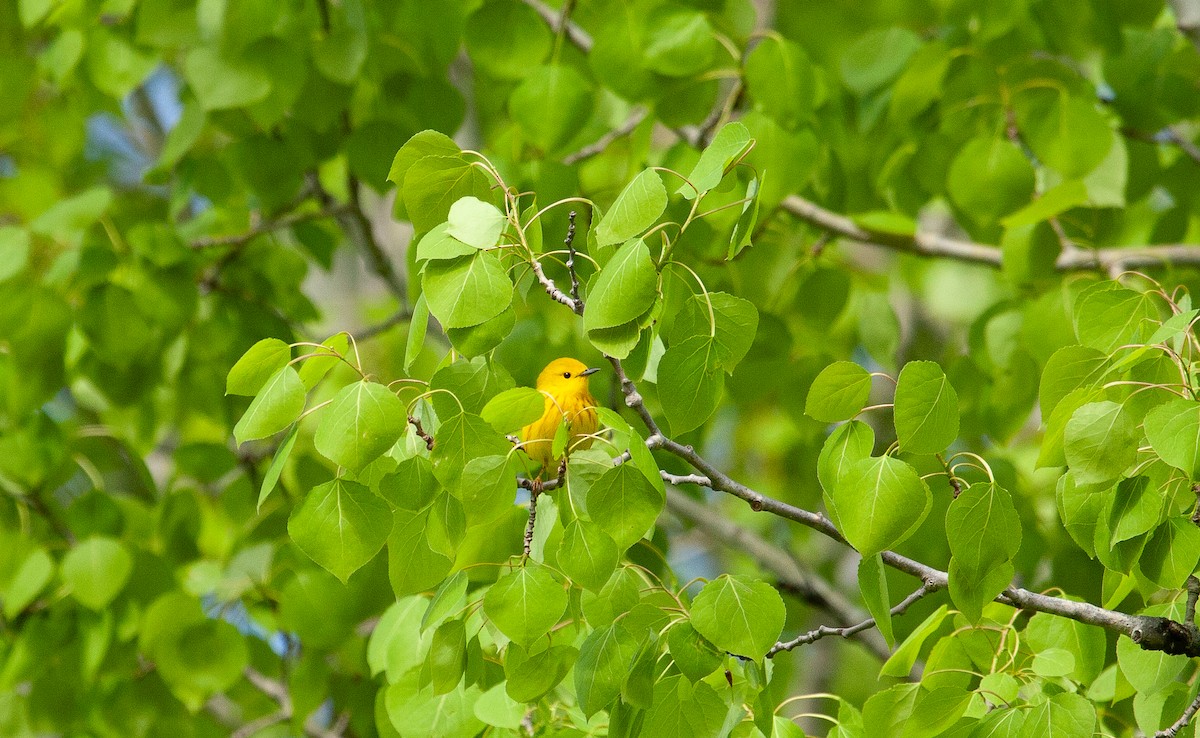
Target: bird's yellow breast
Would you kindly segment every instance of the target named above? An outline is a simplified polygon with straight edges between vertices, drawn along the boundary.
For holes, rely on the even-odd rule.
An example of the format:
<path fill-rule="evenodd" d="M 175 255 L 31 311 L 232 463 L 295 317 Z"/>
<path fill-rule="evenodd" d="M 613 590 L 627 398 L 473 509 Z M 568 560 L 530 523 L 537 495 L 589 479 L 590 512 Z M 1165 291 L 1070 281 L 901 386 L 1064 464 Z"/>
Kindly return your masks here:
<path fill-rule="evenodd" d="M 557 460 L 553 453 L 553 441 L 565 416 L 570 432 L 566 453 L 590 447 L 593 440 L 590 436 L 598 430 L 598 419 L 595 401 L 588 391 L 556 394 L 543 388 L 545 399 L 543 417 L 522 429 L 523 448 L 533 461 L 541 465 L 544 471 L 554 472 L 553 465 Z"/>

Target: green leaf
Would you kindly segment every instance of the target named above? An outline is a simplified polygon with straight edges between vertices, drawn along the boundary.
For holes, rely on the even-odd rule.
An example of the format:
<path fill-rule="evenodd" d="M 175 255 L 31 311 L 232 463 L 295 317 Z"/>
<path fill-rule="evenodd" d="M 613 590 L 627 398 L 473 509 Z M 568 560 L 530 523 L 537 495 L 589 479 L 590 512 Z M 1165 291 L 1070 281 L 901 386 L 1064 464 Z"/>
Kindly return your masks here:
<path fill-rule="evenodd" d="M 668 200 L 666 189 L 659 174 L 650 168 L 640 173 L 623 189 L 596 228 L 596 237 L 600 246 L 623 242 L 638 236 L 652 226 L 665 211 Z"/>
<path fill-rule="evenodd" d="M 420 624 L 421 630 L 426 630 L 431 624 L 437 623 L 450 616 L 460 608 L 468 587 L 468 578 L 465 571 L 460 570 L 445 580 L 428 603 L 428 607 L 421 619 Z"/>
<path fill-rule="evenodd" d="M 568 525 L 562 535 L 562 541 L 557 552 L 558 567 L 573 581 L 588 590 L 599 591 L 607 583 L 617 565 L 620 555 L 617 545 L 602 527 L 580 520 L 575 520 Z"/>
<path fill-rule="evenodd" d="M 405 176 L 410 168 L 419 160 L 427 156 L 457 157 L 460 152 L 458 145 L 449 137 L 437 130 L 425 130 L 412 135 L 396 153 L 386 179 L 395 184 L 400 190 L 395 199 L 393 214 L 398 219 L 407 219 L 408 217 L 402 194 Z"/>
<path fill-rule="evenodd" d="M 51 580 L 55 570 L 55 562 L 44 548 L 38 547 L 29 552 L 23 559 L 15 570 L 3 596 L 3 615 L 10 621 L 19 615 L 29 604 L 33 602 Z"/>
<path fill-rule="evenodd" d="M 876 29 L 866 33 L 848 47 L 842 55 L 840 68 L 846 85 L 859 96 L 864 96 L 887 85 L 901 73 L 910 56 L 920 48 L 921 40 L 911 31 L 905 28 L 893 27 Z"/>
<path fill-rule="evenodd" d="M 256 510 L 261 510 L 262 506 L 277 484 L 285 464 L 293 449 L 298 435 L 299 425 L 293 427 L 275 452 L 272 461 L 264 475 L 260 487 Z"/>
<path fill-rule="evenodd" d="M 341 332 L 329 337 L 321 344 L 323 349 L 307 347 L 309 353 L 315 354 L 304 360 L 298 372 L 301 380 L 308 390 L 312 390 L 342 359 L 330 354 L 338 354 L 344 357 L 348 354 L 350 347 L 350 340 L 348 334 Z"/>
<path fill-rule="evenodd" d="M 898 738 L 933 738 L 947 734 L 966 710 L 973 696 L 972 692 L 957 686 L 947 686 L 931 688 L 924 685 L 901 684 L 873 695 L 863 707 L 862 718 L 866 734 L 894 736 Z"/>
<path fill-rule="evenodd" d="M 1093 681 L 1105 667 L 1107 646 L 1104 632 L 1096 627 L 1066 618 L 1038 612 L 1030 620 L 1025 630 L 1025 636 L 1032 651 L 1037 652 L 1054 647 L 1068 649 L 1074 656 L 1074 667 L 1071 677 L 1081 683 L 1087 684 Z"/>
<path fill-rule="evenodd" d="M 1043 418 L 1049 418 L 1060 401 L 1073 391 L 1081 387 L 1090 386 L 1099 382 L 1108 363 L 1108 358 L 1104 353 L 1094 348 L 1077 345 L 1063 347 L 1056 351 L 1047 361 L 1041 377 L 1039 393 L 1039 403 Z"/>
<path fill-rule="evenodd" d="M 1067 528 L 1067 533 L 1090 558 L 1096 558 L 1096 528 L 1103 511 L 1105 502 L 1104 495 L 1095 486 L 1075 484 L 1075 475 L 1069 471 L 1060 477 L 1055 492 L 1055 501 L 1063 528 Z"/>
<path fill-rule="evenodd" d="M 185 691 L 199 693 L 200 698 L 229 689 L 240 679 L 249 661 L 249 654 L 243 637 L 233 625 L 221 620 L 208 619 L 182 627 L 175 637 L 157 647 L 154 654 L 156 667 L 164 680 L 178 691 L 182 687 Z M 190 700 L 193 695 L 185 695 L 184 700 Z"/>
<path fill-rule="evenodd" d="M 910 674 L 918 656 L 926 640 L 937 631 L 949 613 L 947 605 L 942 605 L 916 627 L 883 665 L 880 670 L 880 676 L 887 676 L 901 678 L 907 678 Z"/>
<path fill-rule="evenodd" d="M 238 360 L 230 370 L 226 382 L 226 394 L 256 396 L 270 377 L 288 364 L 292 357 L 290 346 L 279 339 L 267 338 L 256 343 Z"/>
<path fill-rule="evenodd" d="M 868 371 L 857 364 L 847 361 L 837 361 L 827 366 L 817 375 L 809 389 L 805 406 L 805 413 L 817 421 L 829 423 L 844 421 L 854 417 L 866 406 L 871 387 L 871 377 Z"/>
<path fill-rule="evenodd" d="M 507 682 L 500 682 L 480 696 L 474 707 L 474 715 L 488 725 L 515 731 L 519 729 L 527 711 L 527 705 L 514 701 L 507 693 Z"/>
<path fill-rule="evenodd" d="M 664 495 L 651 484 L 644 474 L 631 464 L 623 464 L 608 470 L 593 482 L 587 493 L 586 508 L 593 521 L 615 541 L 618 549 L 623 552 L 639 540 L 655 522 L 664 505 Z"/>
<path fill-rule="evenodd" d="M 575 666 L 574 684 L 580 708 L 587 718 L 606 708 L 618 697 L 640 646 L 639 642 L 620 622 L 593 630 L 580 646 L 580 654 Z"/>
<path fill-rule="evenodd" d="M 626 359 L 638 344 L 642 336 L 642 330 L 637 321 L 632 321 L 620 326 L 590 330 L 587 334 L 588 339 L 592 346 L 605 355 L 620 359 Z"/>
<path fill-rule="evenodd" d="M 747 247 L 751 246 L 751 240 L 757 224 L 760 205 L 760 199 L 759 194 L 767 172 L 763 171 L 751 178 L 746 188 L 745 197 L 747 201 L 743 206 L 742 211 L 731 233 L 729 247 L 726 258 L 734 259 Z"/>
<path fill-rule="evenodd" d="M 479 416 L 471 413 L 458 413 L 444 420 L 435 435 L 435 444 L 432 454 L 434 472 L 440 482 L 448 488 L 452 489 L 458 486 L 467 462 L 474 458 L 495 455 L 506 456 L 512 446 Z"/>
<path fill-rule="evenodd" d="M 459 241 L 479 249 L 488 249 L 496 246 L 507 221 L 503 213 L 495 206 L 472 196 L 467 196 L 455 202 L 449 210 L 447 223 L 446 234 Z"/>
<path fill-rule="evenodd" d="M 264 100 L 271 91 L 271 78 L 259 67 L 239 58 L 226 55 L 228 51 L 215 47 L 197 47 L 188 52 L 183 64 L 184 77 L 205 110 L 212 110 L 243 107 Z"/>
<path fill-rule="evenodd" d="M 1095 706 L 1083 696 L 1068 692 L 1064 692 L 1055 695 L 1046 701 L 1033 707 L 1026 714 L 1021 730 L 1021 735 L 1030 738 L 1083 738 L 1094 735 L 1097 723 Z"/>
<path fill-rule="evenodd" d="M 1149 540 L 1138 562 L 1138 566 L 1147 577 L 1163 588 L 1173 590 L 1183 588 L 1187 577 L 1194 572 L 1200 562 L 1200 528 L 1186 518 L 1173 516 L 1160 526 Z"/>
<path fill-rule="evenodd" d="M 450 260 L 429 262 L 424 271 L 422 285 L 429 309 L 445 328 L 468 327 L 482 323 L 504 311 L 512 301 L 513 285 L 498 257 L 490 252 L 479 252 L 473 255 Z"/>
<path fill-rule="evenodd" d="M 966 143 L 950 165 L 946 185 L 951 200 L 977 223 L 990 224 L 1028 204 L 1034 192 L 1035 178 L 1032 166 L 1018 147 L 1003 138 L 979 137 Z"/>
<path fill-rule="evenodd" d="M 1129 638 L 1118 638 L 1116 646 L 1116 654 L 1121 673 L 1137 692 L 1149 695 L 1159 692 L 1175 680 L 1189 662 L 1188 657 L 1181 655 L 1169 655 L 1161 651 L 1151 651 L 1143 650 Z M 1184 612 L 1184 600 L 1180 596 L 1174 602 L 1151 606 L 1138 613 L 1143 615 L 1165 617 L 1181 622 Z"/>
<path fill-rule="evenodd" d="M 1108 496 L 1111 501 L 1107 522 L 1110 534 L 1108 544 L 1109 548 L 1115 548 L 1117 544 L 1143 534 L 1153 529 L 1160 521 L 1164 500 L 1161 492 L 1145 475 L 1121 480 L 1113 493 Z"/>
<path fill-rule="evenodd" d="M 906 364 L 898 377 L 895 395 L 894 421 L 901 450 L 909 453 L 926 454 L 939 453 L 957 439 L 959 428 L 959 411 L 957 394 L 937 362 L 914 361 Z"/>
<path fill-rule="evenodd" d="M 1073 208 L 1088 202 L 1088 192 L 1083 182 L 1078 180 L 1068 180 L 1049 190 L 1028 205 L 1001 220 L 1001 224 L 1006 228 L 1017 228 L 1045 221 Z"/>
<path fill-rule="evenodd" d="M 416 245 L 416 258 L 418 262 L 454 259 L 459 257 L 476 255 L 478 249 L 455 238 L 448 233 L 449 223 L 440 223 L 419 239 Z"/>
<path fill-rule="evenodd" d="M 793 130 L 811 118 L 816 93 L 818 86 L 811 61 L 801 46 L 778 35 L 770 35 L 763 38 L 745 59 L 744 78 L 750 95 L 758 109 L 775 120 L 786 129 Z"/>
<path fill-rule="evenodd" d="M 441 695 L 454 690 L 462 680 L 467 664 L 465 623 L 461 620 L 453 619 L 445 622 L 437 628 L 432 637 L 426 660 L 426 665 L 430 678 L 434 694 Z"/>
<path fill-rule="evenodd" d="M 324 411 L 314 439 L 315 448 L 327 458 L 339 465 L 355 472 L 359 471 L 393 446 L 404 433 L 407 423 L 407 412 L 404 405 L 391 390 L 379 383 L 363 380 L 345 387 L 333 398 L 331 406 Z"/>
<path fill-rule="evenodd" d="M 708 335 L 712 329 L 712 321 L 715 321 L 715 335 L 716 363 L 728 373 L 732 372 L 747 354 L 753 343 L 759 320 L 757 308 L 747 300 L 720 291 L 693 296 L 685 302 L 682 310 L 675 318 L 671 330 L 672 341 L 682 341 L 694 335 Z M 710 303 L 712 311 L 711 316 L 709 311 Z"/>
<path fill-rule="evenodd" d="M 516 324 L 516 312 L 511 304 L 500 314 L 477 325 L 464 328 L 446 328 L 446 336 L 457 351 L 465 357 L 471 358 L 485 355 L 495 348 L 511 334 Z"/>
<path fill-rule="evenodd" d="M 822 488 L 827 495 L 831 495 L 840 481 L 855 463 L 869 459 L 875 443 L 874 429 L 862 421 L 853 420 L 836 428 L 827 438 L 823 445 L 817 461 L 817 475 Z"/>
<path fill-rule="evenodd" d="M 643 52 L 644 64 L 650 70 L 670 77 L 687 77 L 700 73 L 710 66 L 719 49 L 713 29 L 704 13 L 694 10 L 677 6 L 663 6 L 655 9 L 648 20 L 646 46 Z"/>
<path fill-rule="evenodd" d="M 832 494 L 826 493 L 826 502 L 831 517 L 844 536 L 864 557 L 874 555 L 907 539 L 927 516 L 932 505 L 932 495 L 924 482 L 909 464 L 889 456 L 882 456 L 853 463 L 837 483 Z"/>
<path fill-rule="evenodd" d="M 393 529 L 393 512 L 383 499 L 361 484 L 343 479 L 336 479 L 311 489 L 301 504 L 294 509 L 288 519 L 288 533 L 299 548 L 314 561 L 344 582 L 379 552 Z"/>
<path fill-rule="evenodd" d="M 1115 135 L 1092 97 L 1085 98 L 1054 93 L 1037 95 L 1033 104 L 1022 104 L 1022 99 L 1029 99 L 1034 96 L 1018 97 L 1016 106 L 1017 122 L 1021 130 L 1022 138 L 1041 162 L 1060 173 L 1066 179 L 1081 177 L 1092 171 L 1103 161 L 1114 144 Z"/>
<path fill-rule="evenodd" d="M 474 526 L 495 521 L 511 509 L 514 503 L 517 486 L 516 477 L 523 467 L 514 453 L 507 456 L 489 455 L 471 459 L 463 468 L 460 483 L 453 491 L 459 496 L 463 503 L 468 525 Z"/>
<path fill-rule="evenodd" d="M 1106 353 L 1112 352 L 1119 346 L 1143 342 L 1155 331 L 1158 314 L 1151 293 L 1141 293 L 1118 285 L 1114 282 L 1101 282 L 1087 289 L 1076 298 L 1074 317 L 1076 331 L 1081 343 Z"/>
<path fill-rule="evenodd" d="M 235 426 L 233 432 L 235 440 L 240 444 L 246 441 L 268 437 L 282 430 L 297 420 L 305 408 L 306 390 L 295 369 L 290 366 L 285 366 L 277 371 L 269 378 Z"/>
<path fill-rule="evenodd" d="M 782 599 L 777 591 L 767 583 L 746 577 L 725 574 L 707 583 L 694 599 L 692 605 L 692 624 L 698 632 L 721 650 L 752 659 L 761 659 L 777 641 L 782 631 L 786 613 Z"/>
<path fill-rule="evenodd" d="M 1010 494 L 993 483 L 975 483 L 964 490 L 951 503 L 946 516 L 947 541 L 953 556 L 967 571 L 980 573 L 1000 563 L 1014 558 L 1020 547 L 1022 535 L 1021 523 Z"/>
<path fill-rule="evenodd" d="M 895 643 L 890 610 L 891 606 L 885 568 L 879 555 L 862 558 L 859 564 L 857 578 L 859 588 L 868 611 L 875 620 L 877 628 L 889 647 L 894 647 Z"/>
<path fill-rule="evenodd" d="M 531 69 L 508 98 L 509 114 L 527 140 L 543 152 L 554 152 L 578 136 L 579 131 L 591 116 L 594 104 L 594 92 L 588 80 L 575 67 L 557 63 Z"/>
<path fill-rule="evenodd" d="M 1154 407 L 1144 420 L 1144 428 L 1150 445 L 1163 461 L 1182 471 L 1194 479 L 1200 477 L 1200 403 L 1184 399 L 1177 399 Z"/>
<path fill-rule="evenodd" d="M 661 358 L 658 368 L 658 388 L 663 411 L 670 423 L 672 432 L 678 434 L 697 428 L 710 418 L 719 405 L 724 383 L 724 376 L 719 366 L 716 340 L 708 335 L 698 335 L 670 347 Z"/>
<path fill-rule="evenodd" d="M 430 510 L 419 512 L 396 510 L 391 536 L 387 540 L 389 577 L 395 596 L 401 597 L 433 588 L 441 582 L 453 565 L 453 559 L 431 547 L 428 533 Z"/>
<path fill-rule="evenodd" d="M 382 478 L 378 485 L 380 495 L 396 508 L 413 512 L 419 511 L 430 505 L 441 490 L 441 486 L 434 475 L 433 467 L 429 459 L 423 456 L 413 456 L 399 463 L 393 473 Z"/>
<path fill-rule="evenodd" d="M 541 418 L 545 411 L 547 399 L 542 393 L 535 389 L 524 387 L 518 387 L 503 391 L 488 401 L 481 411 L 481 417 L 501 433 L 513 432 Z"/>
<path fill-rule="evenodd" d="M 504 574 L 489 588 L 483 599 L 484 613 L 502 633 L 518 644 L 526 646 L 546 635 L 566 611 L 568 596 L 564 588 L 544 566 L 529 562 L 526 566 Z"/>
<path fill-rule="evenodd" d="M 716 738 L 724 733 L 724 727 L 727 721 L 738 722 L 745 713 L 740 707 L 729 708 L 723 699 L 712 686 L 703 682 L 692 685 L 684 678 L 670 677 L 654 684 L 656 698 L 651 708 L 646 712 L 641 731 L 638 735 L 642 738 L 673 738 L 681 736 Z"/>
<path fill-rule="evenodd" d="M 651 309 L 658 295 L 658 275 L 646 244 L 638 238 L 627 242 L 616 252 L 594 279 L 588 294 L 587 306 L 584 317 L 584 329 L 590 332 L 599 329 L 622 326 L 642 317 Z"/>
<path fill-rule="evenodd" d="M 474 708 L 480 695 L 480 689 L 476 686 L 455 689 L 444 695 L 435 695 L 431 685 L 422 683 L 420 670 L 415 668 L 388 686 L 383 698 L 385 712 L 393 730 L 404 730 L 405 735 L 436 736 L 471 736 L 479 734 L 485 726 L 475 715 Z"/>
<path fill-rule="evenodd" d="M 344 84 L 352 84 L 359 75 L 368 53 L 368 40 L 366 34 L 360 30 L 344 27 L 335 30 L 316 42 L 313 48 L 313 60 L 317 69 L 330 80 Z"/>
<path fill-rule="evenodd" d="M 578 657 L 579 651 L 572 646 L 556 645 L 525 657 L 520 647 L 510 647 L 505 663 L 506 689 L 509 697 L 519 702 L 527 703 L 536 702 L 557 686 L 567 676 Z"/>
<path fill-rule="evenodd" d="M 751 139 L 748 129 L 740 122 L 732 122 L 724 125 L 717 133 L 702 154 L 684 183 L 677 192 L 689 200 L 695 199 L 698 193 L 705 193 L 717 187 L 731 163 L 735 161 L 747 150 L 751 143 Z"/>
<path fill-rule="evenodd" d="M 427 301 L 424 294 L 420 294 L 414 306 L 406 342 L 403 367 L 405 372 L 410 373 L 424 346 L 430 315 Z"/>
<path fill-rule="evenodd" d="M 486 201 L 491 197 L 490 189 L 492 182 L 484 172 L 461 156 L 437 155 L 428 155 L 414 161 L 404 173 L 404 180 L 401 191 L 405 210 L 417 232 L 427 232 L 447 220 L 451 206 L 463 197 L 473 196 Z"/>
<path fill-rule="evenodd" d="M 669 628 L 667 640 L 669 652 L 680 672 L 691 681 L 695 682 L 705 678 L 720 667 L 724 659 L 724 654 L 700 634 L 690 622 L 684 621 Z"/>
<path fill-rule="evenodd" d="M 1098 483 L 1114 480 L 1135 462 L 1140 434 L 1135 421 L 1124 410 L 1122 405 L 1109 401 L 1087 403 L 1075 411 L 1066 425 L 1064 439 L 1064 449 L 1067 461 L 1077 481 L 1082 484 Z"/>
<path fill-rule="evenodd" d="M 114 538 L 96 536 L 80 542 L 69 550 L 63 558 L 60 573 L 75 599 L 88 608 L 99 611 L 107 607 L 126 585 L 132 570 L 133 559 L 126 547 Z"/>
<path fill-rule="evenodd" d="M 952 559 L 948 569 L 949 589 L 952 601 L 966 619 L 972 623 L 977 623 L 981 620 L 984 607 L 1003 591 L 1012 584 L 1015 570 L 1011 562 L 1003 561 L 985 570 L 969 570 L 956 559 Z"/>
<path fill-rule="evenodd" d="M 550 52 L 555 40 L 550 28 L 532 8 L 516 0 L 499 0 L 485 3 L 469 17 L 464 29 L 464 38 L 467 50 L 476 68 L 495 78 L 505 80 L 520 80 L 543 62 Z"/>
<path fill-rule="evenodd" d="M 120 35 L 109 32 L 103 25 L 92 29 L 88 42 L 86 55 L 88 70 L 93 81 L 99 89 L 115 98 L 124 98 L 146 79 L 155 68 L 157 60 L 154 56 L 141 52 Z"/>
<path fill-rule="evenodd" d="M 30 238 L 28 232 L 21 228 L 6 225 L 0 227 L 0 283 L 24 271 L 28 263 L 30 250 Z"/>

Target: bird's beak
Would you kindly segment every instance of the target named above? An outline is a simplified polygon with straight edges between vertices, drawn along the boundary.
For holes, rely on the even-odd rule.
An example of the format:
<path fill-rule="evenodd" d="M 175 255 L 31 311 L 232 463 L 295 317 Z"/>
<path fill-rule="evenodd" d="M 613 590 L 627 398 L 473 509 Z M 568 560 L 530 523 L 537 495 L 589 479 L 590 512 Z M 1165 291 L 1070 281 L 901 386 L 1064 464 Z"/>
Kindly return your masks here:
<path fill-rule="evenodd" d="M 582 376 L 586 377 L 600 371 L 600 368 L 589 368 L 578 374 L 578 376 Z"/>

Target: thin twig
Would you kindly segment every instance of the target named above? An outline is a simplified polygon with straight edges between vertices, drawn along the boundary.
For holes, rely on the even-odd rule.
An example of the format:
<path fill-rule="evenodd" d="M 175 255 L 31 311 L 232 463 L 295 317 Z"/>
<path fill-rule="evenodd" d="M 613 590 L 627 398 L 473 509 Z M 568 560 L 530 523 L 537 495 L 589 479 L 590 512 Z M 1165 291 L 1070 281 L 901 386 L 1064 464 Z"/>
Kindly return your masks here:
<path fill-rule="evenodd" d="M 190 248 L 200 250 L 222 247 L 238 247 L 243 246 L 259 236 L 286 229 L 302 223 L 329 217 L 336 217 L 347 212 L 344 206 L 325 207 L 319 210 L 293 213 L 260 223 L 241 233 L 195 239 L 189 243 Z"/>
<path fill-rule="evenodd" d="M 1178 720 L 1169 727 L 1155 733 L 1155 738 L 1174 738 L 1181 730 L 1187 726 L 1200 708 L 1200 695 L 1197 696 L 1184 711 Z"/>
<path fill-rule="evenodd" d="M 434 449 L 435 441 L 434 437 L 427 432 L 423 427 L 420 419 L 413 415 L 409 415 L 407 419 L 409 424 L 413 426 L 416 434 L 426 445 L 427 450 L 431 451 Z"/>
<path fill-rule="evenodd" d="M 638 106 L 621 125 L 610 131 L 594 142 L 562 157 L 562 162 L 567 165 L 573 165 L 604 152 L 613 142 L 630 134 L 643 122 L 648 114 L 648 109 Z"/>
<path fill-rule="evenodd" d="M 569 308 L 578 315 L 582 315 L 584 307 L 582 300 L 577 300 L 568 295 L 556 286 L 555 282 L 546 275 L 539 261 L 535 257 L 529 262 L 535 277 L 551 298 Z"/>
<path fill-rule="evenodd" d="M 230 738 L 249 738 L 260 731 L 272 726 L 289 720 L 291 716 L 289 713 L 279 710 L 243 724 L 230 734 Z"/>
<path fill-rule="evenodd" d="M 385 333 L 394 327 L 402 323 L 409 321 L 413 316 L 412 310 L 406 307 L 402 307 L 390 316 L 379 323 L 367 327 L 360 330 L 355 333 L 356 339 L 361 342 L 377 337 Z"/>
<path fill-rule="evenodd" d="M 767 652 L 766 657 L 771 659 L 778 653 L 792 650 L 802 645 L 810 644 L 827 636 L 834 635 L 846 638 L 875 627 L 877 621 L 873 618 L 869 618 L 854 625 L 843 627 L 832 627 L 823 625 L 786 642 L 778 642 Z M 901 615 L 914 603 L 935 590 L 924 584 L 890 610 L 892 616 Z"/>
<path fill-rule="evenodd" d="M 556 33 L 565 33 L 572 44 L 586 52 L 592 48 L 593 42 L 589 34 L 566 17 L 538 0 L 524 0 L 525 4 L 534 9 Z"/>
<path fill-rule="evenodd" d="M 571 280 L 571 297 L 578 314 L 584 307 L 579 295 L 580 284 L 575 267 L 575 257 L 576 253 L 573 245 L 576 229 L 576 211 L 572 210 L 568 213 L 569 223 L 564 243 L 568 252 L 568 257 L 566 264 Z"/>

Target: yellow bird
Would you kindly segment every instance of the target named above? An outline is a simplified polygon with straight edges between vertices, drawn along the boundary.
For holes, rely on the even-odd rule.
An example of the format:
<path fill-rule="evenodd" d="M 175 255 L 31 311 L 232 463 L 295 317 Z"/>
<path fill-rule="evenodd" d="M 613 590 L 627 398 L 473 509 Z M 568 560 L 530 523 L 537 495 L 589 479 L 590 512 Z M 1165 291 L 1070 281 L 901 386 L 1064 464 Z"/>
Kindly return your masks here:
<path fill-rule="evenodd" d="M 593 440 L 590 436 L 598 430 L 598 419 L 595 400 L 589 392 L 588 377 L 598 371 L 573 358 L 559 358 L 549 363 L 539 375 L 536 387 L 545 397 L 544 413 L 541 418 L 522 429 L 521 436 L 523 449 L 533 461 L 541 466 L 543 473 L 555 474 L 553 448 L 553 441 L 565 416 L 570 431 L 567 452 L 590 447 Z"/>

